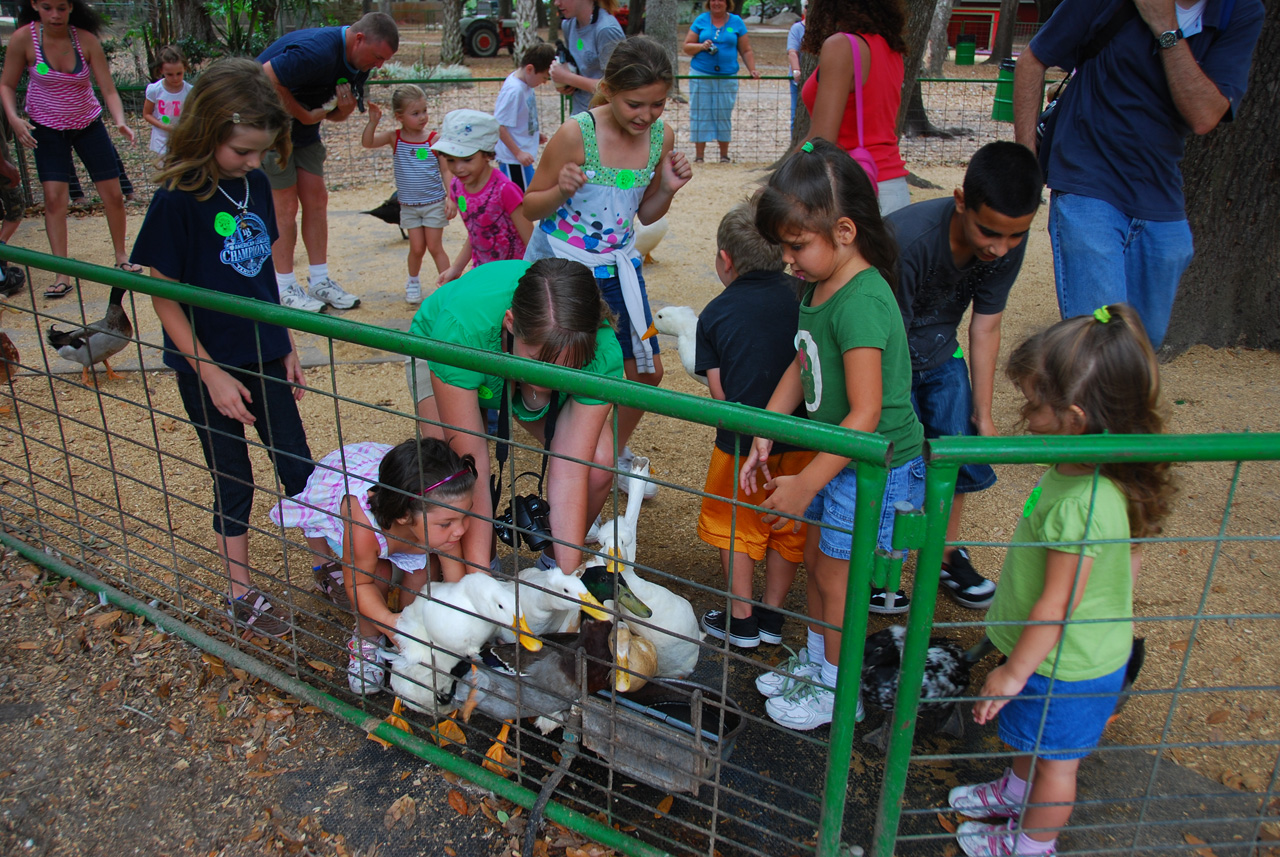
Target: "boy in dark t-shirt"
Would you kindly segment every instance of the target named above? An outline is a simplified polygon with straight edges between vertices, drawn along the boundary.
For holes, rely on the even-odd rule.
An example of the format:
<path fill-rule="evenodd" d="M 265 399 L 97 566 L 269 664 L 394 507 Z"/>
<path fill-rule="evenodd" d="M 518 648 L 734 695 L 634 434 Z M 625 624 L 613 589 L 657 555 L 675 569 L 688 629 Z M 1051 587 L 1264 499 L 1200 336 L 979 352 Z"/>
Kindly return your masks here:
<path fill-rule="evenodd" d="M 995 369 L 999 350 L 1001 317 L 1010 291 L 1023 263 L 1026 236 L 1041 200 L 1043 181 L 1035 155 L 1017 143 L 1002 141 L 985 145 L 973 156 L 961 187 L 952 196 L 917 203 L 887 215 L 900 249 L 900 273 L 897 297 L 907 330 L 913 370 L 912 401 L 928 438 L 961 435 L 997 435 L 991 416 Z M 995 584 L 976 573 L 964 548 L 952 547 L 944 554 L 940 580 L 956 603 L 971 609 L 986 609 L 995 594 Z M 989 465 L 961 465 L 947 533 L 949 543 L 958 539 L 965 494 L 987 489 L 997 480 Z M 970 304 L 969 348 L 971 365 L 966 364 L 956 331 Z"/>
<path fill-rule="evenodd" d="M 706 375 L 713 398 L 764 408 L 796 353 L 795 342 L 799 316 L 796 280 L 785 274 L 780 248 L 765 241 L 756 230 L 754 206 L 745 200 L 730 210 L 721 221 L 717 235 L 716 272 L 726 289 L 705 307 L 697 324 L 695 372 Z M 760 521 L 760 513 L 726 502 L 729 497 L 758 506 L 766 497 L 764 489 L 749 495 L 738 486 L 739 458 L 750 454 L 750 439 L 728 430 L 718 429 L 704 490 L 709 496 L 704 498 L 698 524 L 699 538 L 719 549 L 731 597 L 729 617 L 722 608 L 705 612 L 701 621 L 703 632 L 743 648 L 756 648 L 760 643 L 781 644 L 783 615 L 772 608 L 779 607 L 790 588 L 802 557 L 807 528 L 774 530 Z M 775 441 L 767 467 L 774 476 L 799 474 L 815 455 Z M 763 606 L 752 608 L 754 565 L 762 559 L 766 561 Z M 803 403 L 796 412 L 804 415 Z"/>

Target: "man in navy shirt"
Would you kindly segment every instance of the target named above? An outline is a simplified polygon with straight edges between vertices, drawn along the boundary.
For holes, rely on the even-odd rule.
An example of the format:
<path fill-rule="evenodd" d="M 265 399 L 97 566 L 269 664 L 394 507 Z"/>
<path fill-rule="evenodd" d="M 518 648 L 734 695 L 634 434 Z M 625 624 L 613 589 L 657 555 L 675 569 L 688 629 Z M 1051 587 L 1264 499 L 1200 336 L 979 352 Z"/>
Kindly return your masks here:
<path fill-rule="evenodd" d="M 327 189 L 322 172 L 326 153 L 318 125 L 322 120 L 344 121 L 355 109 L 371 69 L 382 67 L 399 48 L 398 30 L 392 17 L 382 13 L 369 13 L 351 26 L 297 30 L 273 42 L 258 58 L 294 120 L 292 128 L 293 154 L 283 168 L 279 165 L 273 152 L 265 157 L 261 166 L 271 180 L 279 237 L 272 250 L 281 304 L 318 313 L 327 305 L 350 310 L 361 302 L 330 277 L 327 264 Z M 296 218 L 300 206 L 303 213 L 302 235 L 310 264 L 309 290 L 302 290 L 293 269 L 297 238 Z"/>
<path fill-rule="evenodd" d="M 1090 313 L 1099 306 L 1125 301 L 1137 308 L 1153 346 L 1158 347 L 1166 332 L 1178 281 L 1193 256 L 1192 238 L 1186 218 L 1179 165 L 1188 133 L 1204 134 L 1233 117 L 1246 88 L 1250 62 L 1265 14 L 1261 0 L 1064 0 L 1021 55 L 1015 76 L 1014 108 L 1016 140 L 1036 151 L 1035 126 L 1042 107 L 1043 78 L 1048 67 L 1078 68 L 1059 103 L 1045 179 L 1053 190 L 1049 222 L 1060 311 L 1064 318 Z M 1080 60 L 1080 50 L 1105 28 L 1122 5 L 1132 3 L 1137 10 L 1092 59 Z"/>

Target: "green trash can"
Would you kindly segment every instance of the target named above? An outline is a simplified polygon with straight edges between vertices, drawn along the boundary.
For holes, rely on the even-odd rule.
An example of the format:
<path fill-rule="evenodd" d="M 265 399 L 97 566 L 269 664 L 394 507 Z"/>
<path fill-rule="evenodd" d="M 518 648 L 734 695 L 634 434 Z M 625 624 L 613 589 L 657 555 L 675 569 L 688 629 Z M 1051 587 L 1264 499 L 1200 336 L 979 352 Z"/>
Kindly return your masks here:
<path fill-rule="evenodd" d="M 957 36 L 955 51 L 955 65 L 974 65 L 975 61 L 976 45 L 976 35 L 970 34 L 961 34 Z"/>
<path fill-rule="evenodd" d="M 1014 74 L 1016 67 L 1016 60 L 1009 57 L 1001 61 L 992 109 L 991 118 L 997 121 L 1010 122 L 1014 121 L 1013 101 Z"/>

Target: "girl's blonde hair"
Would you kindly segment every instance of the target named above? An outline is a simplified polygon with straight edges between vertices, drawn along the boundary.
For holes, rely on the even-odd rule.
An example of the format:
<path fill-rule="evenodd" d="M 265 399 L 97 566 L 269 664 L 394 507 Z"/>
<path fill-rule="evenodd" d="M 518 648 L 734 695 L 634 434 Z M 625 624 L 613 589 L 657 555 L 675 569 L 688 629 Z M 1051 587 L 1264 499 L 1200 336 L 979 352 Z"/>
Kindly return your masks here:
<path fill-rule="evenodd" d="M 162 161 L 155 181 L 165 189 L 192 192 L 201 202 L 213 196 L 220 176 L 215 158 L 216 150 L 226 142 L 237 126 L 263 130 L 276 133 L 272 149 L 278 153 L 280 165 L 284 165 L 291 153 L 290 126 L 291 118 L 259 62 L 248 58 L 229 58 L 217 61 L 200 75 L 189 94 L 180 117 L 170 135 L 167 152 Z"/>
<path fill-rule="evenodd" d="M 419 101 L 426 101 L 426 93 L 419 86 L 412 84 L 403 84 L 396 87 L 392 92 L 391 101 L 392 110 L 394 114 L 401 114 L 411 105 Z"/>
<path fill-rule="evenodd" d="M 1085 434 L 1163 434 L 1158 363 L 1139 316 L 1128 304 L 1113 304 L 1088 315 L 1064 320 L 1020 344 L 1010 356 L 1006 374 L 1028 396 L 1021 413 L 1024 419 L 1035 409 L 1046 404 L 1062 419 L 1074 405 L 1085 413 Z M 1098 470 L 1117 484 L 1127 499 L 1131 535 L 1139 539 L 1159 534 L 1175 491 L 1169 462 L 1124 462 L 1101 463 Z"/>

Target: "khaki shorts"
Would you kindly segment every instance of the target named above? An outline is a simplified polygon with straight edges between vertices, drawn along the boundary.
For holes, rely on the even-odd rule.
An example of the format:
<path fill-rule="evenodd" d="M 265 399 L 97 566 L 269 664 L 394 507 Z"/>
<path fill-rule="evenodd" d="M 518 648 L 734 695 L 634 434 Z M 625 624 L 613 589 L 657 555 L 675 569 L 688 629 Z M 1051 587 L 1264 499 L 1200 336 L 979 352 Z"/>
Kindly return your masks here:
<path fill-rule="evenodd" d="M 431 381 L 430 367 L 428 361 L 413 357 L 406 357 L 406 376 L 408 387 L 413 397 L 414 405 L 423 400 L 435 396 Z"/>
<path fill-rule="evenodd" d="M 323 142 L 317 142 L 307 146 L 294 149 L 284 168 L 277 166 L 278 154 L 274 151 L 269 151 L 263 156 L 261 167 L 268 177 L 272 190 L 282 190 L 296 186 L 297 180 L 297 173 L 299 169 L 317 176 L 324 176 L 323 166 L 327 153 Z"/>
<path fill-rule="evenodd" d="M 400 227 L 405 230 L 420 227 L 443 229 L 447 226 L 446 202 L 442 198 L 439 202 L 421 205 L 415 205 L 401 204 L 400 215 Z"/>

